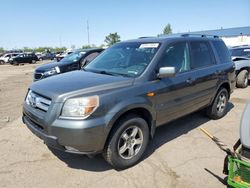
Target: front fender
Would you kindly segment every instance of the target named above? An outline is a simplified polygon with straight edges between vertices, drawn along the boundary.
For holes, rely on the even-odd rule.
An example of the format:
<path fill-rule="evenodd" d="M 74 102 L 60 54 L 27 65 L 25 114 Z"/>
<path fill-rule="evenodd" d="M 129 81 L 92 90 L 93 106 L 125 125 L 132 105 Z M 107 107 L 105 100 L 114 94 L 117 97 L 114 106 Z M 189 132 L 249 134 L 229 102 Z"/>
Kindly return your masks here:
<path fill-rule="evenodd" d="M 235 70 L 238 71 L 242 69 L 243 68 L 250 68 L 250 60 L 240 60 L 242 61 L 237 61 L 235 64 Z"/>
<path fill-rule="evenodd" d="M 136 97 L 132 99 L 131 98 L 124 100 L 117 104 L 111 109 L 109 110 L 108 115 L 113 117 L 108 121 L 106 129 L 108 135 L 110 131 L 114 125 L 117 120 L 124 114 L 129 111 L 138 108 L 142 108 L 148 111 L 150 114 L 152 118 L 152 122 L 150 126 L 151 130 L 151 134 L 153 134 L 155 128 L 156 112 L 154 108 L 153 107 L 153 102 L 147 98 L 145 97 Z"/>

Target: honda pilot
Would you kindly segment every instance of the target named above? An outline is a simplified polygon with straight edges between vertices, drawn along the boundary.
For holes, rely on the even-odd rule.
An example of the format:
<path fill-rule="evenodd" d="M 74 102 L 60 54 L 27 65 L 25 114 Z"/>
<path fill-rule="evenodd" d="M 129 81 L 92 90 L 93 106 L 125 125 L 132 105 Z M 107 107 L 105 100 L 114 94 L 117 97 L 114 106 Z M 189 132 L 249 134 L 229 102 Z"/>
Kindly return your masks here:
<path fill-rule="evenodd" d="M 215 36 L 194 36 L 186 34 L 177 36 L 144 38 L 117 43 L 103 52 L 82 70 L 70 72 L 48 78 L 32 84 L 28 90 L 23 106 L 23 121 L 32 132 L 43 140 L 50 147 L 71 153 L 84 154 L 93 154 L 102 153 L 107 162 L 117 169 L 124 169 L 136 164 L 140 161 L 151 139 L 154 137 L 155 129 L 160 126 L 196 111 L 203 109 L 211 119 L 219 119 L 226 115 L 229 97 L 235 86 L 235 69 L 228 50 L 223 41 Z"/>

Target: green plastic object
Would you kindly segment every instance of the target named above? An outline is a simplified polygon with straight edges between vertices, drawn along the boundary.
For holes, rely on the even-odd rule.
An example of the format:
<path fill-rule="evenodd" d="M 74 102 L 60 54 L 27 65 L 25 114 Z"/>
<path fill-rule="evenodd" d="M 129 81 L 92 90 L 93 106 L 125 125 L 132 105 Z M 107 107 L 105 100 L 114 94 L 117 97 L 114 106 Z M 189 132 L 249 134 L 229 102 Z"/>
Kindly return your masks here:
<path fill-rule="evenodd" d="M 250 163 L 238 159 L 231 156 L 228 157 L 229 165 L 229 171 L 227 183 L 231 186 L 237 188 L 250 188 Z"/>

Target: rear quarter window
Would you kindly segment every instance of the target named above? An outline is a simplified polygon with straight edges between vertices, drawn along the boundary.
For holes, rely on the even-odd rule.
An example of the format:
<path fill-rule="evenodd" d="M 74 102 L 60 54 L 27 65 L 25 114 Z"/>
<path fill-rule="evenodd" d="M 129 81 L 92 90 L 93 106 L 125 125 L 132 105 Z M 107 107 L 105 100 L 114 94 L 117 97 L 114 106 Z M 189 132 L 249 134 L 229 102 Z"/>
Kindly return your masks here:
<path fill-rule="evenodd" d="M 215 49 L 219 59 L 220 63 L 224 63 L 231 62 L 231 57 L 228 49 L 224 43 L 223 41 L 212 41 L 212 43 Z"/>
<path fill-rule="evenodd" d="M 191 68 L 194 69 L 200 68 L 212 65 L 214 64 L 213 57 L 211 53 L 211 47 L 208 42 L 201 41 L 197 41 L 195 42 L 190 42 L 191 56 Z"/>

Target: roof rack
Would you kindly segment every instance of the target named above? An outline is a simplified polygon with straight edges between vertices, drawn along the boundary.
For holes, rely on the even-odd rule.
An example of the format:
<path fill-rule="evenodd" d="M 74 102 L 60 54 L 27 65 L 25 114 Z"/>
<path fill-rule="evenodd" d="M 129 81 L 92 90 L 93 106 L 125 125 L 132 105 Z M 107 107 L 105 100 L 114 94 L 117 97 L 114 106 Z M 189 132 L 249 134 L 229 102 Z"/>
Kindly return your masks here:
<path fill-rule="evenodd" d="M 250 47 L 250 45 L 244 44 L 246 45 L 242 45 L 232 46 L 231 48 L 246 47 Z"/>
<path fill-rule="evenodd" d="M 152 38 L 156 38 L 153 36 L 144 36 L 142 37 L 137 38 L 139 39 Z"/>
<path fill-rule="evenodd" d="M 195 37 L 204 37 L 205 38 L 206 37 L 219 38 L 219 36 L 215 35 L 199 34 L 191 34 L 188 33 L 180 35 L 183 37 L 190 37 L 194 36 Z"/>

